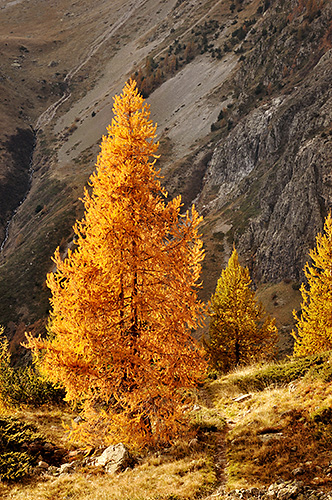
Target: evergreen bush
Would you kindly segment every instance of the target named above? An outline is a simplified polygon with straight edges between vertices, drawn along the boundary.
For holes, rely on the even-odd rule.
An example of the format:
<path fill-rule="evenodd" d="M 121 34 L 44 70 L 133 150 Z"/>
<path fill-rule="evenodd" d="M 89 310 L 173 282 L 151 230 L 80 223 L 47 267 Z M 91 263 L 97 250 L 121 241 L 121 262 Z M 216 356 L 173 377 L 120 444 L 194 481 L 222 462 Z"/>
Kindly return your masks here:
<path fill-rule="evenodd" d="M 16 481 L 28 474 L 31 467 L 36 461 L 37 457 L 33 455 L 29 448 L 29 443 L 36 442 L 42 443 L 45 441 L 42 435 L 37 432 L 36 428 L 32 425 L 24 423 L 12 417 L 0 417 L 0 479 L 4 481 Z"/>
<path fill-rule="evenodd" d="M 36 407 L 44 404 L 51 403 L 58 404 L 62 402 L 65 395 L 65 390 L 57 386 L 41 377 L 37 371 L 32 366 L 22 367 L 12 367 L 10 363 L 9 342 L 3 334 L 0 338 L 0 401 L 4 407 L 15 407 L 24 404 Z M 3 328 L 0 333 L 3 333 Z"/>
<path fill-rule="evenodd" d="M 28 474 L 29 470 L 32 465 L 32 457 L 25 452 L 8 452 L 10 453 L 5 453 L 0 456 L 0 477 L 2 481 L 16 481 Z"/>
<path fill-rule="evenodd" d="M 56 386 L 49 381 L 42 378 L 33 367 L 27 367 L 12 369 L 12 376 L 4 386 L 0 387 L 2 395 L 9 402 L 11 406 L 18 406 L 22 404 L 25 404 L 36 407 L 50 403 L 59 404 L 63 401 L 65 394 L 64 389 Z"/>

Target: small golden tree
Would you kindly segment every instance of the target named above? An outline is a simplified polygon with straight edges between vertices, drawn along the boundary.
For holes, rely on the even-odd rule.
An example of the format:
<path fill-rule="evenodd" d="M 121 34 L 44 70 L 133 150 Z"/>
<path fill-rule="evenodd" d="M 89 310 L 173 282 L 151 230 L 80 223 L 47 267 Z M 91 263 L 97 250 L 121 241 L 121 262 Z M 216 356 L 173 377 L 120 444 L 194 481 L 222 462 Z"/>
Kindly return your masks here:
<path fill-rule="evenodd" d="M 41 364 L 44 372 L 54 381 L 63 384 L 67 392 L 67 401 L 83 402 L 83 417 L 87 424 L 78 426 L 74 434 L 91 443 L 113 443 L 119 440 L 139 446 L 172 440 L 177 435 L 183 416 L 184 389 L 193 386 L 199 379 L 206 365 L 201 350 L 191 337 L 190 331 L 200 319 L 203 307 L 197 297 L 197 287 L 203 255 L 202 244 L 197 232 L 200 219 L 194 207 L 184 215 L 180 215 L 181 200 L 180 196 L 167 203 L 153 163 L 158 145 L 154 141 L 156 128 L 149 119 L 149 109 L 138 92 L 134 82 L 130 81 L 124 88 L 122 95 L 114 98 L 114 118 L 102 143 L 96 171 L 90 178 L 91 194 L 86 190 L 84 198 L 85 216 L 74 228 L 76 235 L 76 250 L 63 261 L 57 249 L 54 259 L 57 271 L 48 275 L 47 283 L 52 292 L 50 337 L 45 340 L 28 337 L 28 346 L 37 354 L 42 353 Z"/>
<path fill-rule="evenodd" d="M 222 272 L 217 284 L 216 290 L 210 301 L 210 315 L 209 340 L 207 344 L 207 348 L 211 365 L 224 373 L 240 364 L 246 364 L 259 359 L 266 359 L 272 357 L 276 350 L 277 334 L 277 329 L 275 325 L 275 320 L 270 318 L 265 312 L 261 303 L 257 302 L 254 292 L 251 288 L 251 281 L 248 269 L 243 267 L 239 264 L 237 250 L 234 248 L 227 267 Z"/>
<path fill-rule="evenodd" d="M 299 356 L 312 354 L 332 349 L 332 219 L 330 213 L 325 220 L 324 229 L 324 234 L 318 234 L 316 238 L 316 249 L 310 250 L 309 255 L 312 260 L 312 265 L 306 264 L 304 268 L 304 272 L 307 279 L 307 286 L 303 283 L 300 289 L 303 301 L 301 307 L 301 316 L 299 320 L 297 313 L 293 311 L 294 318 L 297 320 L 296 331 L 291 333 L 295 339 L 294 352 L 294 356 Z"/>

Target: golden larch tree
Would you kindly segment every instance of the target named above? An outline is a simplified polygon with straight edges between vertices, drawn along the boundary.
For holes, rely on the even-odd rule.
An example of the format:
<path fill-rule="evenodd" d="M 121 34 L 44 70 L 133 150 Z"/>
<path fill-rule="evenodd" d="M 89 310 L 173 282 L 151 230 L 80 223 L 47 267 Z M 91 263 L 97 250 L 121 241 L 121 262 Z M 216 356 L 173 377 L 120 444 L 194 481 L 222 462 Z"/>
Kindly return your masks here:
<path fill-rule="evenodd" d="M 85 422 L 74 429 L 72 435 L 91 443 L 113 443 L 120 441 L 140 446 L 171 441 L 177 434 L 183 418 L 183 404 L 187 390 L 196 384 L 205 368 L 202 350 L 191 337 L 191 330 L 200 321 L 203 307 L 197 296 L 198 283 L 203 255 L 202 243 L 198 234 L 198 226 L 201 220 L 194 207 L 181 216 L 181 196 L 167 203 L 165 199 L 167 194 L 161 186 L 155 163 L 157 147 L 155 140 L 156 127 L 149 118 L 149 108 L 137 90 L 135 82 L 130 80 L 125 86 L 121 95 L 114 98 L 114 117 L 103 140 L 94 173 L 84 196 L 85 215 L 74 227 L 76 248 L 63 261 L 57 248 L 54 258 L 57 270 L 48 275 L 47 282 L 52 294 L 51 304 L 50 336 L 46 339 L 28 337 L 28 345 L 40 359 L 43 371 L 51 380 L 63 384 L 67 392 L 67 400 L 83 404 L 82 416 Z"/>
<path fill-rule="evenodd" d="M 237 250 L 234 248 L 226 268 L 222 272 L 217 284 L 215 292 L 211 298 L 209 312 L 210 316 L 209 339 L 206 343 L 211 365 L 218 370 L 225 372 L 241 364 L 246 364 L 261 359 L 268 359 L 276 353 L 277 331 L 275 321 L 267 315 L 261 303 L 258 302 L 251 287 L 251 281 L 248 268 L 239 265 Z"/>
<path fill-rule="evenodd" d="M 312 354 L 332 349 L 332 219 L 330 213 L 326 219 L 324 225 L 324 234 L 319 233 L 316 238 L 316 248 L 310 251 L 311 265 L 307 262 L 304 268 L 304 272 L 307 280 L 307 284 L 303 283 L 300 290 L 302 295 L 301 314 L 299 319 L 296 312 L 293 311 L 294 318 L 297 320 L 296 328 L 296 332 L 292 332 L 295 339 L 294 350 L 294 355 L 297 356 Z"/>

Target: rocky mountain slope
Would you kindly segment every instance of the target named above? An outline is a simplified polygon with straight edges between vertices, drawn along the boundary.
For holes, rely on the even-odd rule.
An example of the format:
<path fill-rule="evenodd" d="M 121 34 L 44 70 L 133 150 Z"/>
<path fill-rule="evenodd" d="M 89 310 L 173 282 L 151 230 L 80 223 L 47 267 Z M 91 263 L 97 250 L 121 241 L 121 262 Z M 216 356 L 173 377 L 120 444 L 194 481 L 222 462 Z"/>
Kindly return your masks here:
<path fill-rule="evenodd" d="M 71 225 L 83 213 L 79 198 L 94 166 L 100 140 L 111 119 L 112 98 L 132 74 L 151 106 L 151 118 L 157 122 L 161 156 L 159 163 L 169 195 L 182 194 L 185 207 L 194 201 L 204 216 L 202 230 L 207 253 L 204 268 L 203 299 L 208 298 L 235 242 L 244 263 L 249 265 L 256 285 L 284 280 L 295 282 L 303 280 L 302 268 L 331 204 L 332 101 L 331 96 L 332 55 L 332 4 L 327 0 L 221 0 L 139 0 L 90 1 L 64 0 L 19 0 L 10 2 L 1 0 L 0 37 L 2 41 L 0 68 L 1 121 L 0 200 L 0 233 L 2 241 L 0 273 L 0 322 L 7 325 L 18 342 L 28 323 L 39 329 L 48 309 L 48 298 L 44 283 L 46 272 L 52 268 L 51 255 L 58 244 L 64 252 L 71 240 Z"/>

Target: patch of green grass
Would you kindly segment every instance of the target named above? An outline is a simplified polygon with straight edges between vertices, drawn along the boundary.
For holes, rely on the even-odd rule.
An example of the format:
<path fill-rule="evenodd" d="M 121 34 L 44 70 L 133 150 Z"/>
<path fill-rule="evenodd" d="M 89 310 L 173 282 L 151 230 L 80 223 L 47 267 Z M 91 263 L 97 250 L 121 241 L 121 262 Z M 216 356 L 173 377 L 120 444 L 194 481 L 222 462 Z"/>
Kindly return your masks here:
<path fill-rule="evenodd" d="M 309 356 L 277 364 L 268 365 L 241 376 L 235 375 L 232 377 L 232 381 L 240 390 L 244 391 L 263 390 L 271 386 L 282 386 L 307 374 L 315 375 L 324 379 L 332 379 L 332 366 L 326 364 L 329 359 L 331 353 L 324 353 L 322 354 Z"/>
<path fill-rule="evenodd" d="M 192 423 L 194 429 L 198 432 L 215 432 L 220 431 L 224 429 L 226 423 L 224 418 L 220 411 L 215 408 L 202 408 L 197 411 L 193 412 Z"/>

